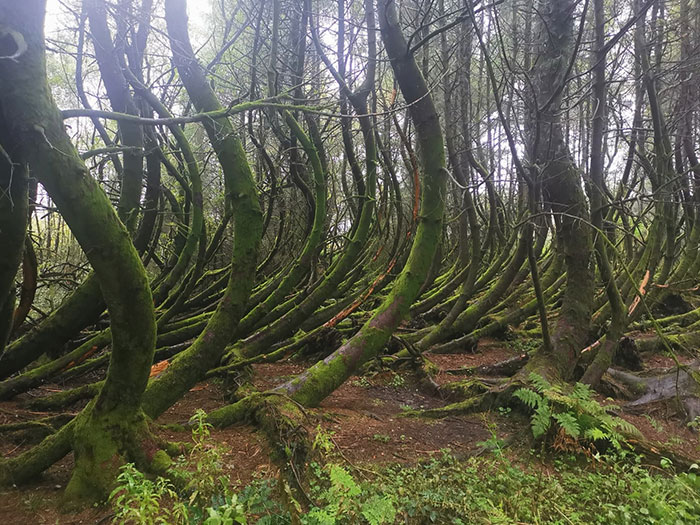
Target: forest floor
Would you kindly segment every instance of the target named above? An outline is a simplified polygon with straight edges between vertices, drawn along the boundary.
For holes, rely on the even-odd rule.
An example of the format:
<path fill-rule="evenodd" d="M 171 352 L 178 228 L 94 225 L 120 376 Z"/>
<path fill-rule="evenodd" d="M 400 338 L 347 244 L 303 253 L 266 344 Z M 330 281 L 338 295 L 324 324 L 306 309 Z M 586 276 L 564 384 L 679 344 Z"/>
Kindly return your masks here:
<path fill-rule="evenodd" d="M 484 442 L 496 438 L 508 444 L 508 455 L 515 461 L 532 462 L 530 451 L 532 442 L 528 419 L 524 416 L 495 412 L 449 417 L 437 420 L 402 416 L 404 410 L 442 407 L 449 402 L 422 389 L 412 370 L 396 372 L 388 370 L 351 379 L 324 401 L 319 408 L 308 411 L 309 421 L 329 435 L 340 458 L 351 468 L 373 468 L 393 464 L 410 466 L 440 455 L 447 449 L 459 459 L 484 453 Z M 69 479 L 73 460 L 68 456 L 48 470 L 34 483 L 0 492 L 0 524 L 93 524 L 111 522 L 112 510 L 108 507 L 95 507 L 79 513 L 63 514 L 59 509 L 61 495 Z M 274 478 L 278 470 L 271 460 L 267 442 L 260 432 L 250 425 L 239 425 L 221 430 L 212 430 L 209 439 L 223 450 L 223 473 L 227 476 L 234 491 L 238 491 L 256 479 Z M 177 428 L 177 424 L 185 423 L 199 409 L 208 412 L 226 404 L 226 393 L 220 381 L 210 380 L 196 386 L 157 421 L 160 435 L 169 441 L 182 442 L 192 439 L 189 430 Z M 688 457 L 700 458 L 699 437 L 663 405 L 654 412 L 643 415 L 621 414 L 650 440 L 658 442 Z M 446 372 L 455 369 L 496 363 L 519 354 L 519 349 L 501 341 L 483 340 L 474 354 L 427 355 L 440 370 L 435 379 L 439 385 L 463 378 Z M 254 384 L 259 390 L 269 388 L 301 372 L 305 368 L 302 364 L 279 363 L 254 365 Z M 22 408 L 21 402 L 29 397 L 77 386 L 74 382 L 66 385 L 48 384 L 14 401 L 0 403 L 0 425 L 45 415 Z M 6 436 L 0 443 L 0 452 L 5 457 L 14 455 L 26 449 L 30 444 Z M 644 360 L 645 370 L 673 365 L 671 358 L 655 355 Z M 538 460 L 540 469 L 551 469 L 546 460 Z"/>

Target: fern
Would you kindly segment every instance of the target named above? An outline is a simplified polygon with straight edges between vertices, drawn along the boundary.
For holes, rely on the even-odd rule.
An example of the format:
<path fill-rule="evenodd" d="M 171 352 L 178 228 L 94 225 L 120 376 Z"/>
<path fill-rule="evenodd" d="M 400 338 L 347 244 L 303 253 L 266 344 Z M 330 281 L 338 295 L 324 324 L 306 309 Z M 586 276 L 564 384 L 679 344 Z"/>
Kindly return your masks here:
<path fill-rule="evenodd" d="M 639 431 L 630 423 L 616 416 L 612 412 L 620 408 L 616 405 L 602 405 L 594 399 L 591 388 L 578 382 L 570 391 L 566 391 L 559 385 L 552 385 L 548 380 L 532 372 L 529 377 L 532 386 L 518 389 L 512 395 L 520 401 L 532 412 L 531 425 L 533 436 L 537 439 L 550 439 L 557 434 L 548 432 L 553 429 L 562 431 L 576 441 L 595 446 L 596 442 L 606 441 L 618 450 L 625 442 L 624 435 L 640 435 Z"/>
<path fill-rule="evenodd" d="M 597 427 L 592 428 L 588 429 L 583 433 L 585 438 L 591 441 L 601 440 L 605 440 L 608 436 L 606 432 Z"/>
<path fill-rule="evenodd" d="M 573 438 L 578 439 L 580 435 L 580 427 L 578 421 L 574 415 L 568 412 L 562 412 L 553 415 L 554 418 L 559 424 L 562 429 Z"/>
<path fill-rule="evenodd" d="M 542 393 L 551 389 L 552 385 L 543 377 L 533 372 L 529 376 L 529 380 L 533 385 L 534 388 L 537 392 Z"/>
<path fill-rule="evenodd" d="M 543 400 L 542 396 L 536 392 L 530 389 L 526 388 L 522 388 L 515 391 L 513 395 L 520 400 L 531 409 L 536 409 Z"/>
<path fill-rule="evenodd" d="M 397 512 L 393 502 L 388 496 L 383 496 L 375 495 L 362 504 L 361 509 L 361 513 L 370 525 L 380 525 L 394 523 Z"/>
<path fill-rule="evenodd" d="M 532 429 L 534 437 L 537 438 L 545 434 L 550 427 L 553 414 L 549 405 L 545 400 L 539 404 L 534 413 L 531 420 Z"/>
<path fill-rule="evenodd" d="M 583 402 L 590 401 L 592 397 L 592 393 L 590 388 L 588 385 L 581 383 L 576 383 L 571 393 L 571 397 L 579 401 Z"/>
<path fill-rule="evenodd" d="M 346 494 L 351 497 L 354 497 L 360 494 L 361 490 L 349 472 L 339 465 L 331 464 L 329 468 L 329 477 L 333 489 L 339 494 Z"/>

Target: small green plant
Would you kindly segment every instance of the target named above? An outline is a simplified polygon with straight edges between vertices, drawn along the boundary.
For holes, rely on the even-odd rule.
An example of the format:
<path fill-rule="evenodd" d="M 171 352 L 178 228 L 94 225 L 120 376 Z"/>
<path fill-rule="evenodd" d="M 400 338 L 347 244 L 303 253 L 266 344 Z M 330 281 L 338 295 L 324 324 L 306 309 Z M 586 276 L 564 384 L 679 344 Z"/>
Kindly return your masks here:
<path fill-rule="evenodd" d="M 389 435 L 383 434 L 374 434 L 373 439 L 376 441 L 383 443 L 387 443 L 391 441 L 391 437 Z"/>
<path fill-rule="evenodd" d="M 517 389 L 513 395 L 532 410 L 531 425 L 533 436 L 537 439 L 553 438 L 554 448 L 571 451 L 577 448 L 584 451 L 583 445 L 595 446 L 595 442 L 606 442 L 620 451 L 625 441 L 623 433 L 639 435 L 638 429 L 624 420 L 613 415 L 611 411 L 619 409 L 616 405 L 602 405 L 592 397 L 592 392 L 587 385 L 577 383 L 571 392 L 565 392 L 560 386 L 551 384 L 540 375 L 531 373 L 529 377 L 532 387 Z"/>
<path fill-rule="evenodd" d="M 373 385 L 371 383 L 366 377 L 362 376 L 357 379 L 352 381 L 351 385 L 358 387 L 365 388 L 369 388 Z"/>
<path fill-rule="evenodd" d="M 187 456 L 181 456 L 178 460 L 176 469 L 181 478 L 187 480 L 184 492 L 189 495 L 188 504 L 193 507 L 202 509 L 213 503 L 216 498 L 220 496 L 224 499 L 227 497 L 231 499 L 232 495 L 228 493 L 228 480 L 221 473 L 223 462 L 223 450 L 209 441 L 212 425 L 206 422 L 206 413 L 199 408 L 190 420 L 194 445 Z M 223 500 L 215 502 L 221 504 Z"/>
<path fill-rule="evenodd" d="M 660 433 L 663 432 L 664 428 L 662 424 L 654 418 L 648 415 L 649 414 L 644 414 L 645 419 L 646 419 L 655 430 Z"/>
<path fill-rule="evenodd" d="M 537 339 L 518 338 L 518 339 L 513 340 L 510 344 L 511 349 L 521 354 L 528 354 L 538 349 L 541 344 Z"/>
<path fill-rule="evenodd" d="M 511 407 L 500 406 L 499 408 L 498 406 L 498 413 L 502 416 L 506 416 L 510 414 L 512 410 Z"/>
<path fill-rule="evenodd" d="M 492 451 L 495 456 L 502 456 L 505 443 L 506 442 L 498 437 L 498 428 L 496 424 L 484 418 L 484 421 L 490 434 L 490 438 L 476 444 L 484 449 Z"/>
<path fill-rule="evenodd" d="M 159 477 L 154 480 L 150 480 L 131 463 L 121 466 L 121 471 L 117 479 L 118 484 L 109 497 L 110 502 L 115 511 L 114 523 L 125 524 L 137 523 L 143 525 L 163 524 L 180 522 L 186 513 L 184 506 L 180 504 L 176 504 L 171 507 L 167 505 L 168 501 L 178 501 L 178 496 L 172 484 L 163 478 Z"/>
<path fill-rule="evenodd" d="M 324 468 L 327 478 L 327 487 L 319 490 L 318 499 L 322 505 L 312 508 L 304 519 L 304 524 L 313 525 L 344 523 L 358 523 L 365 522 L 371 525 L 380 525 L 394 523 L 396 512 L 394 501 L 387 495 L 375 493 L 366 499 L 362 498 L 363 492 L 362 487 L 344 467 L 336 464 L 329 464 Z"/>
<path fill-rule="evenodd" d="M 405 384 L 405 378 L 399 374 L 398 374 L 394 372 L 391 380 L 389 383 L 389 385 L 395 388 L 400 388 L 404 386 Z"/>
<path fill-rule="evenodd" d="M 117 480 L 118 485 L 110 496 L 110 502 L 115 511 L 116 523 L 148 525 L 181 523 L 211 525 L 247 524 L 244 507 L 230 490 L 228 481 L 221 473 L 223 450 L 208 443 L 211 425 L 206 422 L 206 413 L 200 410 L 190 420 L 194 445 L 189 453 L 180 457 L 175 468 L 171 472 L 173 479 L 178 480 L 179 491 L 170 480 L 160 477 L 150 480 L 132 464 L 124 465 Z"/>
<path fill-rule="evenodd" d="M 324 431 L 319 424 L 316 428 L 316 432 L 314 440 L 312 446 L 313 449 L 319 451 L 321 454 L 326 455 L 330 454 L 334 450 L 335 446 L 333 440 L 333 436 L 334 432 L 330 431 Z"/>

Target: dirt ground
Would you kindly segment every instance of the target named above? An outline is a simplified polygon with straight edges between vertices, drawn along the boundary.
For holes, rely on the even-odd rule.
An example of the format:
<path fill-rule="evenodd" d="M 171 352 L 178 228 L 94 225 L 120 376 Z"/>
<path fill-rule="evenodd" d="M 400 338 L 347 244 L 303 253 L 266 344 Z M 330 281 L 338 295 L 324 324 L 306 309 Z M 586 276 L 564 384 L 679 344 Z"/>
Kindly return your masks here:
<path fill-rule="evenodd" d="M 332 438 L 341 457 L 351 464 L 415 463 L 447 448 L 457 455 L 470 455 L 481 448 L 479 444 L 490 437 L 495 427 L 501 439 L 522 441 L 525 447 L 529 434 L 525 418 L 504 417 L 496 413 L 455 416 L 435 421 L 401 416 L 405 409 L 435 408 L 448 402 L 422 389 L 412 371 L 401 372 L 383 371 L 378 373 L 352 378 L 323 402 L 319 408 L 308 412 L 309 421 L 325 430 Z M 0 492 L 0 524 L 87 524 L 110 523 L 111 514 L 108 508 L 98 507 L 71 514 L 62 514 L 59 509 L 61 495 L 69 479 L 73 461 L 70 455 L 44 473 L 41 479 L 24 486 Z M 211 439 L 225 450 L 223 470 L 233 487 L 241 488 L 257 476 L 273 476 L 277 469 L 271 462 L 264 437 L 250 425 L 239 425 L 222 430 L 212 430 Z M 211 380 L 198 385 L 157 420 L 159 435 L 171 441 L 182 442 L 191 439 L 188 430 L 174 430 L 174 423 L 185 423 L 198 408 L 207 412 L 226 404 L 226 392 L 219 380 Z M 699 437 L 665 407 L 661 406 L 644 415 L 623 415 L 643 432 L 647 438 L 662 442 L 689 457 L 700 457 Z M 429 359 L 440 369 L 435 382 L 442 384 L 462 378 L 445 371 L 499 362 L 520 353 L 501 341 L 484 340 L 474 354 L 428 355 Z M 255 365 L 253 382 L 258 389 L 271 387 L 303 371 L 304 365 L 280 363 Z M 75 385 L 47 385 L 14 401 L 0 403 L 0 425 L 46 415 L 21 408 L 21 399 Z M 6 457 L 15 455 L 31 446 L 16 436 L 6 435 L 0 443 L 0 452 Z M 654 356 L 645 366 L 656 367 L 665 361 Z M 82 407 L 76 406 L 71 409 L 76 412 Z"/>

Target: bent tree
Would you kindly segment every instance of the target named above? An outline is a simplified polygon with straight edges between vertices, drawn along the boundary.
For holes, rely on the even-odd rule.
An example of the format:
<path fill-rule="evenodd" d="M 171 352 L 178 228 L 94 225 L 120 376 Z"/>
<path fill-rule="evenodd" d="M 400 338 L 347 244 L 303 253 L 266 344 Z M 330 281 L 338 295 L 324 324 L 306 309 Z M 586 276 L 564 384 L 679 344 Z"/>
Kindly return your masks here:
<path fill-rule="evenodd" d="M 155 340 L 155 318 L 148 280 L 128 233 L 105 194 L 91 176 L 65 132 L 61 116 L 54 102 L 47 82 L 43 26 L 45 2 L 37 1 L 1 6 L 2 18 L 12 31 L 12 39 L 4 41 L 17 56 L 0 64 L 2 78 L 0 103 L 4 122 L 8 128 L 8 149 L 16 155 L 11 162 L 29 167 L 58 207 L 96 272 L 104 299 L 110 313 L 112 348 L 109 370 L 106 380 L 95 400 L 63 432 L 68 438 L 75 453 L 75 469 L 67 490 L 69 498 L 88 499 L 103 495 L 112 484 L 121 461 L 134 461 L 147 468 L 161 459 L 149 431 L 146 418 L 140 407 L 153 355 Z M 3 469 L 3 479 L 12 480 L 16 472 L 21 479 L 22 463 Z M 10 48 L 4 56 L 12 56 Z"/>

